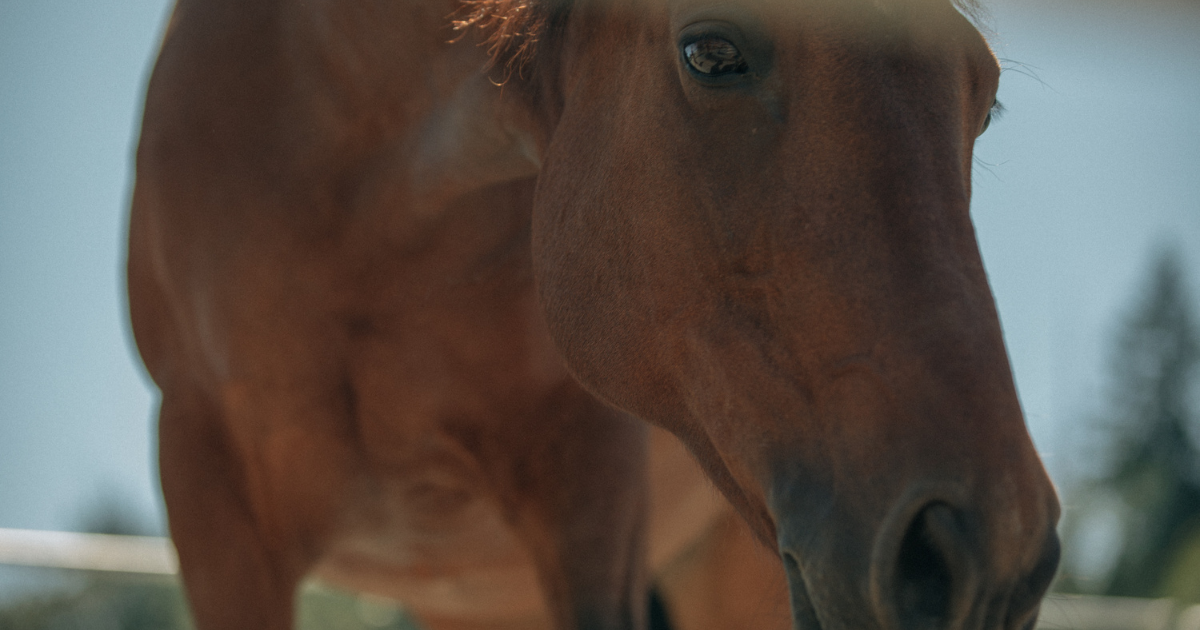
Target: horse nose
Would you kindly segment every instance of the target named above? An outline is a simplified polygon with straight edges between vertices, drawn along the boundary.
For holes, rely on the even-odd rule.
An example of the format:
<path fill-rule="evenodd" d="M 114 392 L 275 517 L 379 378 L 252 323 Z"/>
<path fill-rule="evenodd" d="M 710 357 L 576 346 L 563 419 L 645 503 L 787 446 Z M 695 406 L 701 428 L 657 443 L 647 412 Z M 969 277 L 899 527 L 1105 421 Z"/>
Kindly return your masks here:
<path fill-rule="evenodd" d="M 892 531 L 884 531 L 878 542 L 873 567 L 876 572 L 876 603 L 883 618 L 893 622 L 885 625 L 902 630 L 957 627 L 968 613 L 969 606 L 978 596 L 981 574 L 981 548 L 963 512 L 944 502 L 932 502 L 917 510 L 911 518 L 896 524 Z"/>
<path fill-rule="evenodd" d="M 1040 558 L 1026 575 L 996 575 L 994 563 L 988 562 L 982 531 L 968 512 L 938 500 L 917 509 L 913 517 L 880 536 L 874 560 L 876 606 L 887 627 L 899 630 L 954 629 L 978 626 L 1008 630 L 1022 630 L 1033 627 L 1041 600 L 1057 569 L 1059 549 L 1057 536 L 1052 530 L 1046 539 L 1033 542 L 1040 545 Z M 1028 552 L 1023 548 L 1010 550 L 1012 554 L 1023 555 Z"/>
<path fill-rule="evenodd" d="M 1009 604 L 1007 627 L 1023 630 L 1034 630 L 1042 599 L 1049 588 L 1056 574 L 1061 554 L 1061 544 L 1056 532 L 1052 530 L 1047 537 L 1038 561 L 1027 577 L 1015 588 Z"/>

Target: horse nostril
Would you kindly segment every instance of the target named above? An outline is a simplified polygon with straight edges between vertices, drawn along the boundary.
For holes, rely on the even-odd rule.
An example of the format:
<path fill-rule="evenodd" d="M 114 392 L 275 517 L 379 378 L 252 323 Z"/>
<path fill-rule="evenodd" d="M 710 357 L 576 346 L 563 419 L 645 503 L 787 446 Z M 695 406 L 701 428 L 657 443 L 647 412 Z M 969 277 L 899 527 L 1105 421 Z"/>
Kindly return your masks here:
<path fill-rule="evenodd" d="M 1009 620 L 1005 627 L 1031 628 L 1035 626 L 1041 600 L 1050 586 L 1057 572 L 1061 551 L 1060 542 L 1056 533 L 1051 530 L 1043 546 L 1039 560 L 1027 577 L 1015 587 L 1010 602 Z"/>
<path fill-rule="evenodd" d="M 909 525 L 900 542 L 893 575 L 893 593 L 895 610 L 899 627 L 906 629 L 951 627 L 954 621 L 965 613 L 965 604 L 969 603 L 976 578 L 968 531 L 959 513 L 945 503 L 933 503 L 922 509 Z"/>
<path fill-rule="evenodd" d="M 936 540 L 930 521 L 937 519 L 931 512 L 943 512 L 943 508 L 927 510 L 919 515 L 902 540 L 897 566 L 898 603 L 905 616 L 924 618 L 943 619 L 948 611 L 951 592 L 951 577 L 948 563 Z"/>

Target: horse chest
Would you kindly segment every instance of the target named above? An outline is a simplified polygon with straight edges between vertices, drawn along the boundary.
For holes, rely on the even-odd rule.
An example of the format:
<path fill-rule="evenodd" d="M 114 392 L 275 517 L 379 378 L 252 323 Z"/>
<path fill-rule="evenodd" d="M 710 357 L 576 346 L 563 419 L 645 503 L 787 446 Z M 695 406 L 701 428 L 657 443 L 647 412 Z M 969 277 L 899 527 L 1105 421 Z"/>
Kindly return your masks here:
<path fill-rule="evenodd" d="M 524 620 L 536 627 L 546 627 L 544 595 L 525 542 L 519 539 L 493 488 L 471 472 L 474 463 L 455 458 L 456 446 L 447 446 L 439 457 L 425 457 L 426 465 L 375 472 L 360 480 L 341 514 L 339 528 L 312 575 L 332 584 L 400 600 L 420 615 L 439 617 Z M 647 530 L 648 558 L 651 571 L 659 574 L 689 556 L 687 551 L 698 544 L 722 516 L 728 517 L 731 511 L 679 441 L 666 431 L 651 427 L 648 470 L 651 503 Z"/>
<path fill-rule="evenodd" d="M 533 562 L 505 519 L 500 508 L 484 488 L 459 486 L 458 480 L 437 479 L 438 475 L 417 473 L 412 477 L 377 477 L 371 481 L 376 491 L 348 505 L 340 518 L 340 525 L 312 574 L 332 584 L 407 602 L 417 613 L 485 618 L 508 617 L 534 617 L 540 614 L 543 604 Z"/>

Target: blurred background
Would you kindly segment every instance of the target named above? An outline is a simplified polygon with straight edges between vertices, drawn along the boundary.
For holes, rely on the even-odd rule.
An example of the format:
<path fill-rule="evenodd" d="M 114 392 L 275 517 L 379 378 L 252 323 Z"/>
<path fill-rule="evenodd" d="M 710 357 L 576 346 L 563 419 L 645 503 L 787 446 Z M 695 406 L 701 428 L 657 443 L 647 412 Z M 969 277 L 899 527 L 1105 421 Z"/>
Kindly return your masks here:
<path fill-rule="evenodd" d="M 1172 620 L 1185 604 L 1200 602 L 1200 249 L 1200 0 L 989 0 L 985 26 L 1005 69 L 999 97 L 1006 111 L 977 145 L 972 215 L 994 289 L 1030 431 L 1064 498 L 1066 555 L 1057 588 L 1064 592 L 1172 598 Z M 0 0 L 0 528 L 162 535 L 165 521 L 154 466 L 154 391 L 132 349 L 123 296 L 123 247 L 134 150 L 145 83 L 170 4 L 164 0 Z M 0 627 L 170 627 L 182 617 L 171 579 L 123 583 L 91 574 L 0 566 Z M 89 625 L 88 601 L 108 601 L 107 625 Z"/>

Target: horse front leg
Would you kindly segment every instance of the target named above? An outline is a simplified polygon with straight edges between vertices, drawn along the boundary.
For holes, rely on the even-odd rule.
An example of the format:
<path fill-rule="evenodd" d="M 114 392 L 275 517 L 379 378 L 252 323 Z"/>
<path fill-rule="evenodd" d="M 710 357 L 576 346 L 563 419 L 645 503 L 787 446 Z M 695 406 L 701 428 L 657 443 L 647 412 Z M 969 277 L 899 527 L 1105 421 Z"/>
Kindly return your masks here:
<path fill-rule="evenodd" d="M 643 630 L 646 624 L 647 594 L 644 532 L 648 506 L 648 486 L 646 476 L 647 436 L 643 422 L 607 407 L 573 383 L 560 388 L 547 402 L 542 412 L 520 431 L 518 443 L 509 444 L 507 450 L 520 454 L 509 464 L 506 487 L 502 491 L 519 535 L 531 550 L 545 587 L 552 617 L 560 630 Z"/>
<path fill-rule="evenodd" d="M 717 519 L 687 550 L 665 567 L 656 577 L 657 589 L 664 599 L 673 630 L 721 630 L 747 628 L 758 630 L 789 630 L 793 627 L 788 586 L 780 558 L 755 538 L 749 527 L 731 506 L 726 505 Z"/>
<path fill-rule="evenodd" d="M 232 457 L 220 420 L 220 414 L 199 396 L 188 396 L 165 390 L 160 412 L 159 439 L 161 479 L 173 540 L 179 555 L 183 582 L 198 630 L 292 630 L 294 598 L 300 575 L 274 551 L 264 527 L 253 518 L 246 492 L 241 463 Z"/>

